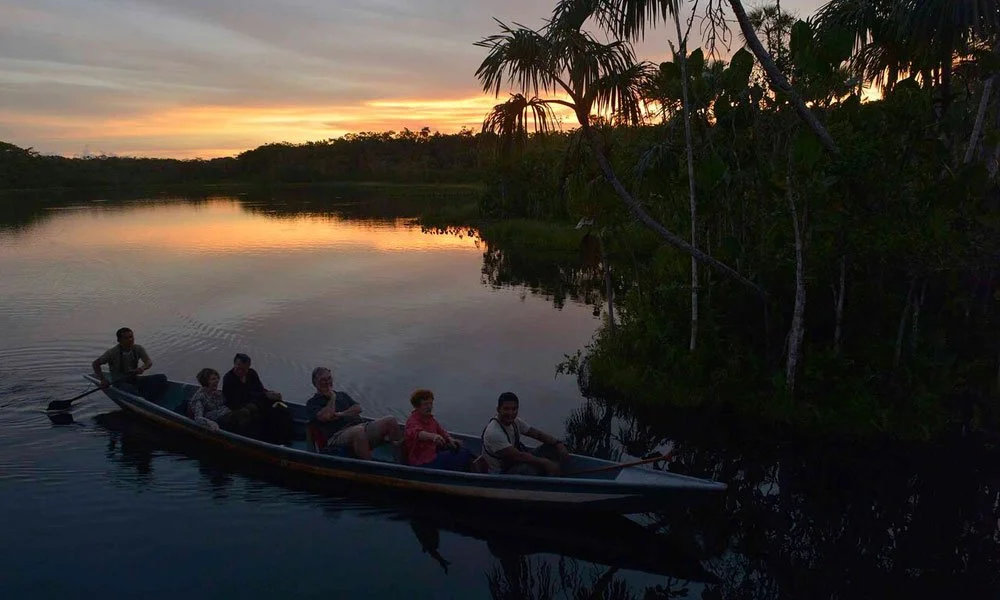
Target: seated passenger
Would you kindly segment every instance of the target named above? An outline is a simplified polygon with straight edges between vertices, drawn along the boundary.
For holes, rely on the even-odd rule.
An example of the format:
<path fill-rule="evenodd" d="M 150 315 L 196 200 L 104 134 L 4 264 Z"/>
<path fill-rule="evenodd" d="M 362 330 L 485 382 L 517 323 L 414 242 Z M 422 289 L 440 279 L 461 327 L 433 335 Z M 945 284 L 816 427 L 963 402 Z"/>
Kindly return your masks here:
<path fill-rule="evenodd" d="M 394 417 L 388 416 L 366 422 L 359 418 L 363 408 L 347 394 L 333 389 L 333 376 L 330 368 L 318 367 L 312 372 L 312 381 L 317 392 L 306 404 L 310 424 L 319 428 L 327 439 L 326 446 L 319 451 L 334 452 L 347 448 L 355 457 L 367 460 L 372 459 L 372 449 L 388 441 L 395 442 L 402 439 L 398 422 Z"/>
<path fill-rule="evenodd" d="M 214 431 L 218 431 L 221 425 L 228 425 L 233 418 L 233 413 L 226 405 L 224 396 L 218 388 L 220 377 L 217 371 L 211 368 L 203 368 L 196 376 L 198 383 L 202 386 L 192 397 L 187 404 L 189 416 L 198 423 Z"/>
<path fill-rule="evenodd" d="M 237 353 L 234 357 L 233 368 L 224 375 L 222 386 L 222 390 L 227 400 L 227 405 L 233 410 L 237 410 L 254 405 L 253 410 L 262 411 L 275 402 L 280 402 L 282 398 L 280 393 L 265 388 L 258 374 L 251 366 L 251 359 L 247 354 Z"/>
<path fill-rule="evenodd" d="M 568 461 L 569 454 L 565 444 L 552 436 L 534 428 L 518 417 L 519 398 L 511 392 L 504 392 L 498 398 L 496 416 L 492 418 L 482 433 L 483 453 L 481 457 L 487 464 L 491 473 L 498 473 L 522 475 L 560 475 L 561 465 Z M 519 442 L 522 435 L 530 437 L 544 444 L 530 451 Z"/>
<path fill-rule="evenodd" d="M 467 471 L 474 458 L 470 451 L 449 435 L 433 416 L 434 395 L 430 390 L 419 389 L 412 394 L 410 400 L 413 410 L 405 425 L 404 452 L 407 464 L 413 466 L 454 471 Z"/>
<path fill-rule="evenodd" d="M 233 368 L 223 376 L 222 389 L 227 405 L 234 413 L 241 425 L 241 433 L 273 443 L 283 444 L 290 441 L 292 426 L 292 416 L 280 393 L 265 388 L 258 374 L 251 366 L 251 358 L 242 352 L 234 355 Z"/>

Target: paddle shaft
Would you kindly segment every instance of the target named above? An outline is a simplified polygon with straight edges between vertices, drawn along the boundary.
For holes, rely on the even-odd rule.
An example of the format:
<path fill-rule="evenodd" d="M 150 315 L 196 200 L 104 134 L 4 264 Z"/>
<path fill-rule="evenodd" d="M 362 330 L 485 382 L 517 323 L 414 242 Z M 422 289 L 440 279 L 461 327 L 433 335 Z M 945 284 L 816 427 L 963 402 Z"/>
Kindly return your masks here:
<path fill-rule="evenodd" d="M 100 390 L 106 389 L 100 386 L 98 386 L 93 389 L 87 391 L 67 400 L 58 400 L 50 402 L 47 408 L 50 411 L 65 410 L 69 408 L 73 402 Z M 115 381 L 108 385 L 113 385 L 127 378 L 126 376 Z"/>
<path fill-rule="evenodd" d="M 567 476 L 573 476 L 613 470 L 631 467 L 663 460 L 668 460 L 673 452 L 669 452 L 664 455 L 659 455 L 628 463 L 618 464 L 580 471 L 567 474 Z"/>

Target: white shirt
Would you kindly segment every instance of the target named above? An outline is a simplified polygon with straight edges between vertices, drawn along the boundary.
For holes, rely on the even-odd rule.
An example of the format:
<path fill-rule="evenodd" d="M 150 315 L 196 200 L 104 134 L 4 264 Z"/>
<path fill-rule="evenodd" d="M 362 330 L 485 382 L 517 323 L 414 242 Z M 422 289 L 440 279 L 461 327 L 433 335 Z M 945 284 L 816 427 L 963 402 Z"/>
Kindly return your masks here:
<path fill-rule="evenodd" d="M 487 425 L 483 434 L 483 456 L 490 468 L 490 473 L 502 472 L 502 462 L 496 456 L 504 449 L 513 446 L 519 435 L 524 436 L 531 427 L 522 419 L 516 418 L 512 426 L 503 426 L 495 417 Z"/>

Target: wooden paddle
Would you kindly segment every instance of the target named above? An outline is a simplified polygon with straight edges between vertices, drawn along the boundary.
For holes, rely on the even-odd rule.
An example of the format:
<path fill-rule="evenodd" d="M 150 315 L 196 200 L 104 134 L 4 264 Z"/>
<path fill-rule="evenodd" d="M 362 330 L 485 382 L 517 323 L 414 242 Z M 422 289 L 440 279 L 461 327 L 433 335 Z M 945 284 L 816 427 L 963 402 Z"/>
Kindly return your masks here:
<path fill-rule="evenodd" d="M 672 455 L 672 450 L 664 454 L 658 454 L 658 455 L 627 463 L 623 463 L 611 465 L 569 473 L 564 476 L 575 476 L 580 475 L 626 468 L 654 462 L 662 460 L 669 460 Z"/>
<path fill-rule="evenodd" d="M 50 402 L 47 408 L 47 411 L 64 411 L 70 409 L 73 402 L 86 396 L 103 389 L 105 389 L 99 386 L 95 388 L 74 397 L 68 400 L 57 400 Z M 123 380 L 129 378 L 127 376 L 114 381 L 108 385 L 113 385 L 118 383 Z"/>
<path fill-rule="evenodd" d="M 97 387 L 67 400 L 56 400 L 49 403 L 47 409 L 49 411 L 61 411 L 68 410 L 71 406 L 73 402 L 102 389 L 101 387 Z"/>

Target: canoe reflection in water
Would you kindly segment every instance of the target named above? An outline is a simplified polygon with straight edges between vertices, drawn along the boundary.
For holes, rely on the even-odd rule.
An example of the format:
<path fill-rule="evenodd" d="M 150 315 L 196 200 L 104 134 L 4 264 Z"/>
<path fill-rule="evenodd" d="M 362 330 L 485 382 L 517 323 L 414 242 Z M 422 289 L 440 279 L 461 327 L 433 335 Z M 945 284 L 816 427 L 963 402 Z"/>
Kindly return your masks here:
<path fill-rule="evenodd" d="M 206 455 L 203 449 L 167 434 L 121 410 L 94 416 L 97 426 L 108 434 L 108 458 L 127 469 L 113 479 L 145 488 L 155 477 L 156 458 L 169 454 L 182 454 L 192 459 L 208 486 L 205 490 L 215 501 L 229 498 L 234 482 L 243 476 L 305 494 L 304 501 L 318 506 L 337 519 L 347 510 L 377 516 L 389 521 L 406 522 L 414 533 L 423 554 L 446 574 L 462 556 L 451 556 L 441 546 L 442 532 L 483 541 L 496 562 L 487 578 L 494 597 L 547 597 L 546 589 L 557 584 L 596 590 L 596 586 L 623 585 L 614 575 L 621 569 L 668 577 L 662 585 L 686 587 L 690 582 L 710 583 L 716 580 L 702 565 L 696 542 L 656 532 L 663 523 L 654 528 L 642 525 L 625 516 L 608 513 L 591 514 L 581 519 L 580 514 L 524 511 L 477 511 L 477 506 L 443 502 L 416 502 L 412 499 L 334 483 L 320 485 L 312 481 L 289 480 L 287 473 L 252 465 L 239 464 L 221 455 Z M 574 560 L 608 567 L 595 581 L 587 581 L 597 568 L 584 569 Z M 558 556 L 559 574 L 542 555 Z M 350 500 L 334 497 L 350 492 Z M 527 593 L 531 586 L 546 588 Z"/>

